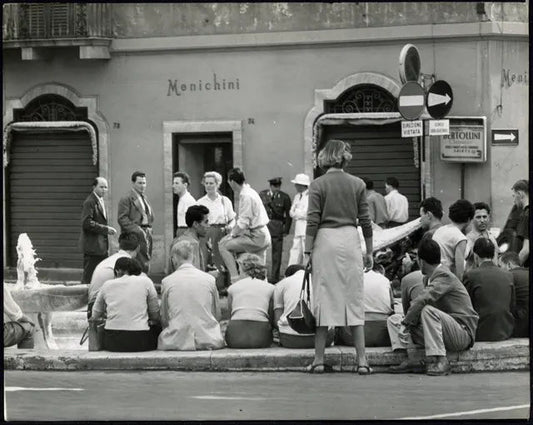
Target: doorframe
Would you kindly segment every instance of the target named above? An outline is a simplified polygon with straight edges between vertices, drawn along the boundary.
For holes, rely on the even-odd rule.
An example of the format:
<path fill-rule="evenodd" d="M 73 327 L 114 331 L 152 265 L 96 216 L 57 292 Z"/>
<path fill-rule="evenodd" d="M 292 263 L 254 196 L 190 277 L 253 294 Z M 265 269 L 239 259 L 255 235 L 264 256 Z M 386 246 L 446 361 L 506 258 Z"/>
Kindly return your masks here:
<path fill-rule="evenodd" d="M 172 189 L 173 159 L 172 151 L 173 147 L 173 137 L 175 134 L 190 133 L 232 133 L 233 163 L 234 167 L 238 167 L 243 168 L 243 150 L 242 127 L 242 121 L 163 121 L 163 179 L 164 201 L 164 247 L 165 259 L 169 258 L 170 252 L 170 245 L 173 239 L 173 193 Z"/>

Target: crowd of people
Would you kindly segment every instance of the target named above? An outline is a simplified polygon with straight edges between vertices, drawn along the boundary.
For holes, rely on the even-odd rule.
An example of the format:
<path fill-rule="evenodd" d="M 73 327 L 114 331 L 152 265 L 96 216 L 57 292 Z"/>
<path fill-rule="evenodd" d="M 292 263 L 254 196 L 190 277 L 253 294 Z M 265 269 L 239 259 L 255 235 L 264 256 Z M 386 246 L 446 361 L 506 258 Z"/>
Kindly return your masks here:
<path fill-rule="evenodd" d="M 118 252 L 107 258 L 108 236 L 118 232 L 107 224 L 107 213 L 103 198 L 108 186 L 104 178 L 95 179 L 94 189 L 83 205 L 84 282 L 89 284 L 88 318 L 92 321 L 105 321 L 103 348 L 112 351 L 177 350 L 211 350 L 223 348 L 269 348 L 275 340 L 282 348 L 315 348 L 315 356 L 307 371 L 316 374 L 332 370 L 324 361 L 325 348 L 331 344 L 355 346 L 357 374 L 366 375 L 373 373 L 365 355 L 366 346 L 391 346 L 393 350 L 406 352 L 407 360 L 391 368 L 392 373 L 425 372 L 433 376 L 450 373 L 446 352 L 467 350 L 477 341 L 493 341 L 529 336 L 529 182 L 521 179 L 511 187 L 515 204 L 504 227 L 497 239 L 489 229 L 491 209 L 487 203 L 458 200 L 448 208 L 449 224 L 442 224 L 444 214 L 441 202 L 432 196 L 421 201 L 419 211 L 423 234 L 411 237 L 414 249 L 402 259 L 397 288 L 373 251 L 373 226 L 395 227 L 408 221 L 408 199 L 398 191 L 399 183 L 395 177 L 386 178 L 386 197 L 375 191 L 371 179 L 362 179 L 343 171 L 351 156 L 349 144 L 331 139 L 318 155 L 318 164 L 326 173 L 312 181 L 304 174 L 298 174 L 293 181 L 297 192 L 293 200 L 280 190 L 281 178 L 269 179 L 270 189 L 257 193 L 246 181 L 243 171 L 237 167 L 228 171 L 228 182 L 235 195 L 235 209 L 230 199 L 219 192 L 223 176 L 210 170 L 203 179 L 206 195 L 196 201 L 188 191 L 190 177 L 184 172 L 174 173 L 173 189 L 178 198 L 175 239 L 171 243 L 167 275 L 162 281 L 160 302 L 153 282 L 147 275 L 151 252 L 151 227 L 155 216 L 145 195 L 146 177 L 142 172 L 132 173 L 132 191 L 119 201 L 118 220 L 121 230 Z M 304 274 L 310 273 L 312 310 L 317 328 L 313 334 L 299 334 L 291 328 L 287 318 L 300 299 Z M 293 242 L 283 279 L 279 279 L 283 239 L 295 221 Z M 221 325 L 220 295 L 227 295 L 230 317 L 224 334 Z M 269 277 L 266 268 L 266 252 L 271 246 L 273 266 Z M 422 346 L 426 353 L 422 360 L 413 354 Z M 360 225 L 366 249 L 361 248 Z M 25 328 L 12 330 L 22 335 Z"/>

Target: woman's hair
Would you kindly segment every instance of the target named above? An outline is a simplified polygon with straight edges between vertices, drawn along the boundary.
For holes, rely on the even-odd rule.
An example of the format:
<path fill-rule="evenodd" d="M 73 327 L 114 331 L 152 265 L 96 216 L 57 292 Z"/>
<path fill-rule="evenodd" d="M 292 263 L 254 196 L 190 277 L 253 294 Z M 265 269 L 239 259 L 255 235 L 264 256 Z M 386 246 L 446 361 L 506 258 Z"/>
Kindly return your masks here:
<path fill-rule="evenodd" d="M 205 172 L 202 179 L 202 184 L 205 184 L 205 180 L 208 178 L 213 178 L 215 181 L 217 188 L 221 185 L 222 181 L 222 175 L 215 171 L 207 171 L 209 172 Z"/>
<path fill-rule="evenodd" d="M 239 262 L 242 273 L 243 272 L 250 277 L 262 280 L 266 279 L 266 267 L 261 260 L 260 257 L 254 254 L 245 254 L 240 257 Z"/>
<path fill-rule="evenodd" d="M 328 169 L 332 167 L 339 168 L 343 168 L 346 162 L 350 161 L 352 157 L 350 145 L 340 140 L 333 139 L 328 141 L 325 147 L 320 152 L 318 156 L 318 163 L 319 167 L 324 169 Z"/>
<path fill-rule="evenodd" d="M 123 274 L 134 275 L 140 275 L 142 271 L 141 265 L 134 259 L 127 257 L 121 257 L 116 260 L 115 264 L 114 269 L 115 276 L 119 275 L 119 272 L 123 272 Z"/>

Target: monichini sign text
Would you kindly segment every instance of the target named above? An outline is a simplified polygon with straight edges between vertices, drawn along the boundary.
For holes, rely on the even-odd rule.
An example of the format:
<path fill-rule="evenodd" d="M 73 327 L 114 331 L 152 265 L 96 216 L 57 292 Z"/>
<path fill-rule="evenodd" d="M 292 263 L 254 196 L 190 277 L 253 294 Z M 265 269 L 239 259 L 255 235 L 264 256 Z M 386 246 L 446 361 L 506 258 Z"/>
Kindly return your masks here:
<path fill-rule="evenodd" d="M 187 93 L 223 91 L 240 90 L 240 84 L 238 78 L 232 80 L 223 78 L 217 77 L 216 73 L 213 73 L 212 79 L 191 81 L 181 81 L 177 79 L 168 79 L 167 97 L 173 95 L 179 96 Z"/>

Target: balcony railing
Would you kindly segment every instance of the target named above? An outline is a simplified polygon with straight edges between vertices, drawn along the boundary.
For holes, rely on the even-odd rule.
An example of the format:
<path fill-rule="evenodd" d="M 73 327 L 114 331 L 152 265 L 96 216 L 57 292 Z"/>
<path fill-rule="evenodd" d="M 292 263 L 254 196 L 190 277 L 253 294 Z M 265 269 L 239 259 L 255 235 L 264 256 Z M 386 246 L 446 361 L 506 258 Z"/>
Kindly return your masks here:
<path fill-rule="evenodd" d="M 111 4 L 107 3 L 17 3 L 4 5 L 4 11 L 3 40 L 8 42 L 13 41 L 23 41 L 40 40 L 38 41 L 69 39 L 112 38 Z"/>

